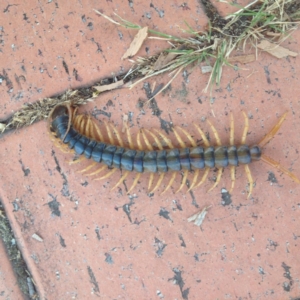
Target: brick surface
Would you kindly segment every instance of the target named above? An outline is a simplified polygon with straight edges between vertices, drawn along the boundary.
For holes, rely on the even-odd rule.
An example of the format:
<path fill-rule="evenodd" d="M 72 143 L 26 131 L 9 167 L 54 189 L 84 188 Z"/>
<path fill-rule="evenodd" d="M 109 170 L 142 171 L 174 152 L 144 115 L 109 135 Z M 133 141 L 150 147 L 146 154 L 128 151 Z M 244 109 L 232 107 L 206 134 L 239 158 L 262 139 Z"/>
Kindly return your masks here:
<path fill-rule="evenodd" d="M 222 205 L 221 187 L 230 187 L 230 175 L 227 169 L 223 174 L 221 184 L 211 192 L 207 193 L 216 173 L 212 171 L 207 182 L 192 193 L 174 193 L 181 180 L 179 174 L 174 188 L 163 195 L 147 196 L 148 176 L 143 176 L 133 194 L 127 197 L 124 185 L 115 191 L 109 191 L 120 177 L 119 172 L 103 182 L 78 173 L 87 163 L 69 165 L 73 155 L 62 153 L 49 138 L 46 122 L 40 122 L 1 138 L 0 158 L 0 194 L 29 269 L 32 273 L 42 299 L 216 299 L 287 299 L 300 296 L 299 225 L 300 213 L 299 186 L 288 177 L 259 162 L 250 167 L 256 184 L 251 198 L 247 200 L 247 180 L 242 168 L 238 168 L 236 185 L 229 206 Z M 115 12 L 127 20 L 175 35 L 180 35 L 185 21 L 198 30 L 204 30 L 207 20 L 198 2 L 187 2 L 188 9 L 183 9 L 180 2 L 157 1 L 151 5 L 147 2 L 115 1 L 100 2 L 83 0 L 74 2 L 32 1 L 21 4 L 1 4 L 2 44 L 0 54 L 1 72 L 6 72 L 12 85 L 1 84 L 1 118 L 20 108 L 22 104 L 64 92 L 68 89 L 83 86 L 128 69 L 131 63 L 120 59 L 135 35 L 135 31 L 117 27 L 93 12 L 93 7 L 112 17 Z M 224 69 L 221 86 L 213 89 L 212 95 L 203 92 L 210 75 L 201 73 L 199 66 L 180 75 L 172 82 L 172 88 L 156 97 L 157 106 L 161 111 L 160 117 L 154 116 L 151 106 L 138 107 L 139 100 L 147 100 L 143 82 L 132 89 L 120 89 L 104 94 L 80 110 L 90 114 L 98 110 L 97 121 L 110 120 L 121 130 L 123 114 L 131 113 L 130 125 L 132 134 L 135 138 L 140 128 L 160 129 L 162 124 L 176 124 L 196 136 L 192 123 L 198 123 L 213 138 L 208 125 L 202 120 L 207 117 L 214 123 L 224 144 L 229 141 L 229 113 L 234 112 L 236 142 L 240 140 L 244 124 L 242 109 L 250 118 L 248 144 L 257 143 L 274 125 L 285 111 L 290 111 L 279 133 L 266 147 L 266 153 L 300 176 L 298 159 L 300 116 L 299 87 L 300 57 L 279 60 L 259 51 L 257 61 L 250 64 Z M 140 56 L 152 55 L 167 47 L 167 42 L 148 40 L 139 52 Z M 212 205 L 201 228 L 187 222 L 187 218 L 208 205 Z M 299 52 L 300 34 L 299 29 L 282 44 L 290 50 Z M 8 295 L 18 295 L 17 289 L 10 287 L 1 276 L 0 287 Z M 168 82 L 171 78 L 166 75 L 148 80 L 150 87 Z M 215 3 L 224 14 L 233 9 L 221 3 Z M 269 182 L 270 172 L 274 173 L 277 183 Z M 32 239 L 33 234 L 40 235 L 42 242 Z M 129 177 L 125 185 L 130 183 L 133 177 Z M 174 134 L 168 136 L 175 142 Z"/>

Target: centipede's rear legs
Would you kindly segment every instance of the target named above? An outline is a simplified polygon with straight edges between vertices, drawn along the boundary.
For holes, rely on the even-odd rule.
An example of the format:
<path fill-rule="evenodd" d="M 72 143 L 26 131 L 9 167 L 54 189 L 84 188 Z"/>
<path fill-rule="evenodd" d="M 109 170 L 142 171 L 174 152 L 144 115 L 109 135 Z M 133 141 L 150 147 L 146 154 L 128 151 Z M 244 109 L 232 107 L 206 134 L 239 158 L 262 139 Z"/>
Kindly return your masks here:
<path fill-rule="evenodd" d="M 300 180 L 291 172 L 282 166 L 276 161 L 264 154 L 261 155 L 261 160 L 271 166 L 278 169 L 280 171 L 289 176 L 291 179 L 300 184 Z M 265 137 L 260 141 L 258 145 L 262 148 L 275 136 L 285 119 L 287 114 L 287 112 L 282 115 L 282 116 L 277 123 Z"/>

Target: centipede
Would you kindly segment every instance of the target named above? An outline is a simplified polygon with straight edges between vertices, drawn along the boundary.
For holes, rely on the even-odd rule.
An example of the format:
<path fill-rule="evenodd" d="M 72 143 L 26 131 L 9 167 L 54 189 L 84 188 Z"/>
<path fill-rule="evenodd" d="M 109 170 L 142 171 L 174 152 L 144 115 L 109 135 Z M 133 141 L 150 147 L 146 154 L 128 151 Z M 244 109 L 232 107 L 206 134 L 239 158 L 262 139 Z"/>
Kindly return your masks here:
<path fill-rule="evenodd" d="M 256 145 L 248 145 L 246 141 L 249 128 L 249 119 L 246 113 L 242 111 L 244 119 L 244 127 L 241 138 L 240 143 L 235 144 L 234 131 L 234 117 L 230 112 L 230 122 L 229 141 L 228 145 L 222 145 L 218 132 L 210 120 L 207 120 L 215 139 L 215 145 L 212 145 L 203 130 L 197 124 L 193 124 L 203 142 L 203 146 L 198 146 L 195 138 L 184 129 L 175 125 L 172 130 L 180 147 L 175 147 L 169 138 L 163 133 L 157 130 L 140 129 L 136 136 L 136 143 L 134 143 L 128 125 L 125 126 L 128 146 L 124 146 L 120 133 L 113 124 L 104 121 L 104 127 L 109 140 L 104 142 L 103 132 L 93 118 L 86 114 L 78 114 L 77 109 L 73 107 L 71 103 L 57 104 L 50 113 L 48 126 L 50 134 L 58 146 L 73 152 L 81 159 L 91 160 L 90 164 L 80 172 L 96 176 L 102 172 L 106 173 L 96 179 L 100 180 L 108 178 L 119 169 L 121 173 L 120 178 L 112 188 L 112 190 L 120 186 L 130 173 L 135 173 L 133 182 L 127 190 L 127 194 L 131 193 L 138 183 L 143 173 L 150 173 L 148 185 L 148 193 L 154 193 L 162 184 L 166 173 L 172 173 L 161 194 L 165 193 L 174 184 L 178 173 L 182 174 L 181 181 L 175 193 L 181 191 L 186 184 L 188 192 L 201 186 L 207 179 L 210 170 L 217 169 L 217 173 L 215 181 L 208 191 L 213 190 L 220 182 L 224 168 L 230 168 L 231 185 L 230 194 L 234 187 L 236 179 L 236 170 L 237 166 L 243 166 L 248 180 L 248 198 L 252 194 L 254 182 L 249 165 L 257 161 L 261 161 L 287 175 L 299 185 L 300 181 L 296 176 L 281 164 L 264 153 L 264 148 L 277 133 L 286 117 L 287 111 L 283 114 L 273 128 Z M 183 135 L 190 142 L 189 146 L 183 139 Z M 150 136 L 156 142 L 150 143 Z M 187 184 L 189 175 L 192 177 Z M 89 173 L 93 168 L 97 170 Z M 158 177 L 155 184 L 155 176 Z"/>

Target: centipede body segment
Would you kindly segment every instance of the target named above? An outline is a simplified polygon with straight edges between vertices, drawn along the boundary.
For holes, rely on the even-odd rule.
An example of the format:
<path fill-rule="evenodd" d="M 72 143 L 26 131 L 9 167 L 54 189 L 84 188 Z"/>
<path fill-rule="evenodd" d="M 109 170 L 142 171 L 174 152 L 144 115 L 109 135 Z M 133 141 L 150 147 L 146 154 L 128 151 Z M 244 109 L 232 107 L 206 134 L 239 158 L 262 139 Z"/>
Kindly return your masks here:
<path fill-rule="evenodd" d="M 236 145 L 234 139 L 234 122 L 233 115 L 230 116 L 230 137 L 228 146 L 222 145 L 219 135 L 212 123 L 208 121 L 216 141 L 216 146 L 211 145 L 203 131 L 198 125 L 194 124 L 196 130 L 200 135 L 204 143 L 204 147 L 199 147 L 193 137 L 183 128 L 175 127 L 173 131 L 180 147 L 176 148 L 164 133 L 157 131 L 139 130 L 136 140 L 137 148 L 136 150 L 128 127 L 126 124 L 126 133 L 129 146 L 125 147 L 119 132 L 112 124 L 104 123 L 108 138 L 108 143 L 104 142 L 102 131 L 89 116 L 79 114 L 68 104 L 55 106 L 49 117 L 49 128 L 51 133 L 70 149 L 74 150 L 77 155 L 93 160 L 92 164 L 80 172 L 85 173 L 97 167 L 96 171 L 90 172 L 89 175 L 96 175 L 109 168 L 108 172 L 101 176 L 97 180 L 108 178 L 119 169 L 122 170 L 122 175 L 113 188 L 118 187 L 128 176 L 132 171 L 137 175 L 127 193 L 132 191 L 144 172 L 150 173 L 148 189 L 151 194 L 160 187 L 167 172 L 173 173 L 170 179 L 162 193 L 166 192 L 173 184 L 176 179 L 178 172 L 183 172 L 182 182 L 176 192 L 181 191 L 186 184 L 189 174 L 193 174 L 188 191 L 196 188 L 205 182 L 211 168 L 218 168 L 216 180 L 209 191 L 216 187 L 220 181 L 224 168 L 229 167 L 232 181 L 230 192 L 234 188 L 236 167 L 243 164 L 249 183 L 248 197 L 253 192 L 253 180 L 249 166 L 253 161 L 260 160 L 278 169 L 300 184 L 299 179 L 292 173 L 283 167 L 279 163 L 262 153 L 262 148 L 275 136 L 286 116 L 286 112 L 273 128 L 257 145 L 249 146 L 246 143 L 247 134 L 249 129 L 249 123 L 247 115 L 243 112 L 245 124 L 240 144 Z M 186 136 L 190 143 L 190 147 L 182 140 L 181 135 Z M 156 148 L 152 145 L 148 137 L 152 138 L 155 142 Z M 156 172 L 159 176 L 154 186 Z M 143 150 L 142 139 L 147 148 Z M 167 150 L 162 144 L 167 144 Z M 200 171 L 204 172 L 200 178 Z M 115 135 L 117 142 L 113 139 Z M 103 165 L 98 167 L 99 163 Z"/>

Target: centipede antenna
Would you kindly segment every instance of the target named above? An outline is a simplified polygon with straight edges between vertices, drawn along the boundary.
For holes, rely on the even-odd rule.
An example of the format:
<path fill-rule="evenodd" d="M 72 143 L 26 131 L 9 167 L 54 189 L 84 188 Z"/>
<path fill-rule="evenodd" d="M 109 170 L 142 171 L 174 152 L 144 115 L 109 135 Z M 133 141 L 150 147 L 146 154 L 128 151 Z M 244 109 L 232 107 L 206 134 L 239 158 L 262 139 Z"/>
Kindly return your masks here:
<path fill-rule="evenodd" d="M 188 170 L 185 170 L 184 173 L 182 180 L 182 182 L 180 186 L 176 192 L 174 193 L 177 193 L 183 188 L 186 183 L 186 182 L 188 175 Z"/>
<path fill-rule="evenodd" d="M 154 193 L 155 190 L 159 187 L 163 180 L 165 173 L 161 173 L 157 182 L 154 188 L 149 192 L 150 194 Z"/>
<path fill-rule="evenodd" d="M 186 144 L 185 143 L 180 136 L 176 130 L 176 128 L 174 128 L 173 131 L 178 142 L 181 148 L 186 148 Z"/>
<path fill-rule="evenodd" d="M 99 164 L 96 162 L 94 162 L 92 163 L 84 169 L 79 171 L 76 172 L 78 173 L 83 173 L 91 169 L 97 165 Z"/>
<path fill-rule="evenodd" d="M 280 118 L 276 125 L 272 128 L 270 132 L 259 142 L 258 146 L 260 146 L 262 148 L 273 138 L 280 128 L 285 119 L 288 112 L 285 112 Z"/>
<path fill-rule="evenodd" d="M 229 192 L 231 193 L 233 191 L 235 183 L 235 166 L 231 165 L 230 167 L 231 181 L 231 187 Z"/>
<path fill-rule="evenodd" d="M 264 154 L 261 155 L 261 160 L 271 166 L 277 169 L 287 175 L 294 181 L 299 184 L 300 184 L 300 181 L 295 174 L 294 174 L 287 169 L 283 167 L 280 163 L 267 156 Z"/>
<path fill-rule="evenodd" d="M 234 119 L 232 111 L 230 114 L 230 145 L 233 146 L 234 144 Z"/>
<path fill-rule="evenodd" d="M 223 169 L 224 168 L 219 168 L 218 171 L 216 180 L 212 187 L 208 190 L 208 192 L 212 191 L 218 184 L 220 181 L 222 175 Z"/>
<path fill-rule="evenodd" d="M 244 144 L 246 144 L 246 140 L 249 127 L 249 120 L 247 114 L 246 115 L 245 111 L 242 111 L 244 118 L 245 125 L 244 126 L 244 130 L 242 135 L 241 142 L 242 146 Z"/>
<path fill-rule="evenodd" d="M 125 171 L 124 173 L 119 180 L 113 187 L 111 190 L 112 191 L 120 185 L 126 178 L 129 174 L 129 171 Z"/>
<path fill-rule="evenodd" d="M 192 147 L 196 147 L 197 145 L 197 144 L 194 138 L 184 129 L 178 126 L 176 126 L 176 128 L 183 132 L 186 136 L 190 142 L 192 146 Z"/>
<path fill-rule="evenodd" d="M 199 187 L 202 183 L 204 183 L 209 173 L 210 169 L 208 168 L 206 168 L 201 180 L 195 187 L 195 188 Z"/>
<path fill-rule="evenodd" d="M 139 150 L 142 151 L 143 149 L 141 142 L 140 134 L 141 136 L 140 132 L 141 134 L 141 131 L 138 131 L 137 136 L 137 145 Z"/>
<path fill-rule="evenodd" d="M 248 179 L 249 187 L 249 189 L 247 198 L 249 198 L 251 196 L 253 188 L 253 179 L 251 173 L 251 171 L 248 164 L 246 164 L 245 166 L 244 164 L 246 174 Z"/>
<path fill-rule="evenodd" d="M 114 139 L 112 134 L 111 129 L 107 122 L 105 120 L 104 122 L 105 126 L 108 136 L 109 141 L 111 145 L 114 145 Z"/>
<path fill-rule="evenodd" d="M 137 174 L 135 178 L 133 183 L 127 192 L 127 194 L 131 194 L 130 193 L 134 188 L 137 184 L 139 179 L 140 179 L 142 173 L 137 173 Z"/>
<path fill-rule="evenodd" d="M 188 190 L 187 191 L 187 192 L 191 191 L 194 187 L 197 181 L 200 171 L 199 169 L 196 169 L 194 173 L 193 179 L 191 184 Z"/>
<path fill-rule="evenodd" d="M 205 146 L 208 147 L 210 146 L 210 144 L 206 136 L 202 130 L 197 124 L 193 123 L 193 124 L 198 131 L 202 139 Z"/>
<path fill-rule="evenodd" d="M 116 169 L 113 169 L 109 172 L 101 177 L 100 177 L 94 180 L 100 180 L 105 179 L 109 177 L 117 171 L 119 169 L 114 168 Z"/>
<path fill-rule="evenodd" d="M 153 183 L 154 177 L 154 173 L 150 173 L 149 181 L 148 186 L 148 190 L 150 194 L 150 190 Z"/>
<path fill-rule="evenodd" d="M 165 193 L 172 185 L 176 177 L 177 173 L 178 172 L 173 172 L 172 176 L 168 184 L 161 194 L 161 195 Z"/>
<path fill-rule="evenodd" d="M 145 134 L 144 130 L 141 129 L 141 133 L 143 137 L 145 143 L 148 149 L 148 150 L 153 151 L 153 147 L 150 142 L 148 138 Z"/>
<path fill-rule="evenodd" d="M 163 148 L 162 144 L 156 135 L 150 131 L 146 129 L 143 129 L 150 135 L 151 135 L 155 142 L 159 150 L 163 150 Z"/>
<path fill-rule="evenodd" d="M 217 146 L 221 146 L 222 144 L 218 133 L 216 129 L 212 123 L 208 118 L 207 121 L 210 126 L 213 133 L 215 137 Z"/>
<path fill-rule="evenodd" d="M 170 149 L 173 149 L 174 147 L 172 143 L 164 134 L 159 131 L 155 129 L 153 130 L 157 132 L 157 133 L 163 140 L 168 146 Z"/>
<path fill-rule="evenodd" d="M 117 139 L 119 146 L 124 147 L 124 145 L 123 141 L 120 136 L 119 132 L 115 126 L 111 123 L 108 125 L 110 125 Z"/>
<path fill-rule="evenodd" d="M 103 170 L 107 168 L 106 164 L 105 166 L 104 164 L 102 167 L 91 173 L 85 175 L 88 176 L 92 176 L 98 174 L 103 171 Z"/>

